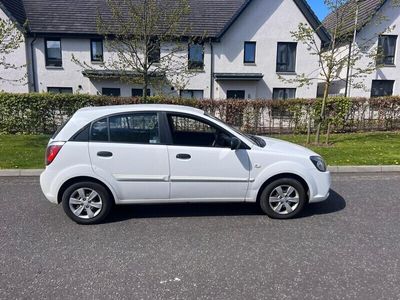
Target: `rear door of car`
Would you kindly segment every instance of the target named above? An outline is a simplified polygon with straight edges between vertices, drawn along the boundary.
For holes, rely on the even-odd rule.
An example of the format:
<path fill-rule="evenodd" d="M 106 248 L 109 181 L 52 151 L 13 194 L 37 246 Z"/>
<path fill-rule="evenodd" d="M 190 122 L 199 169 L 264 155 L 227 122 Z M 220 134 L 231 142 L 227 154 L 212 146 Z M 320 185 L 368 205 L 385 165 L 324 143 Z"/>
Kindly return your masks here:
<path fill-rule="evenodd" d="M 121 201 L 138 202 L 142 200 L 164 200 L 169 199 L 169 165 L 167 147 L 162 139 L 164 139 L 162 131 L 159 125 L 159 112 L 132 112 L 113 115 L 100 119 L 92 123 L 90 133 L 89 152 L 93 169 L 96 174 L 110 183 L 115 189 L 118 196 Z"/>

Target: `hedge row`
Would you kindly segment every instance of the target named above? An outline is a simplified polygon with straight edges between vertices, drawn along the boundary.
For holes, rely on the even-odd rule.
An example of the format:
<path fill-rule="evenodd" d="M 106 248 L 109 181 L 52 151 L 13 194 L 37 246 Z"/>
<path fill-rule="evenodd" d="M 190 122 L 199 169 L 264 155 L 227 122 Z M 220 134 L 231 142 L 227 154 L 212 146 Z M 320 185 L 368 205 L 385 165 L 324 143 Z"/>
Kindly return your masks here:
<path fill-rule="evenodd" d="M 299 99 L 282 101 L 270 100 L 200 100 L 157 97 L 149 97 L 145 103 L 159 103 L 184 105 L 200 108 L 245 131 L 253 133 L 264 134 L 275 132 L 302 132 L 313 131 L 319 117 L 321 106 L 321 99 Z M 0 93 L 0 133 L 51 133 L 77 110 L 82 107 L 144 103 L 142 98 L 134 98 L 95 96 L 80 94 L 54 94 L 40 93 L 20 94 Z M 327 104 L 327 112 L 324 124 L 325 129 L 329 124 L 332 131 L 347 132 L 374 130 L 389 130 L 400 129 L 400 97 L 368 98 L 351 98 L 337 97 L 330 98 Z"/>

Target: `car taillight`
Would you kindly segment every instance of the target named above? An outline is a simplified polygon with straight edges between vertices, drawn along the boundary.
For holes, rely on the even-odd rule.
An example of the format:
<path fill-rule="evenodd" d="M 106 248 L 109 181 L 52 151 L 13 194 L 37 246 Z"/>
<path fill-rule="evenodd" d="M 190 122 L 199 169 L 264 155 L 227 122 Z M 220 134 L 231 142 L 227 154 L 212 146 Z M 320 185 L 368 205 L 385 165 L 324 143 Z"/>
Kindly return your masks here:
<path fill-rule="evenodd" d="M 46 165 L 47 165 L 51 164 L 61 149 L 63 145 L 64 144 L 55 144 L 47 147 L 46 154 Z"/>

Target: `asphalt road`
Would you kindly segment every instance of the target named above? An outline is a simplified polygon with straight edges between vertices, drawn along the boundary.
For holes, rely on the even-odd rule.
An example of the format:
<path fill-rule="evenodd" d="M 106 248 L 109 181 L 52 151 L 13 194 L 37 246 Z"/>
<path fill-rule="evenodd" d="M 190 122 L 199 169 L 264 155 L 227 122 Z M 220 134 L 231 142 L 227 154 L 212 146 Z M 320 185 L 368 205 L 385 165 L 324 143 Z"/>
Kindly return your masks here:
<path fill-rule="evenodd" d="M 268 219 L 254 204 L 205 204 L 125 206 L 117 208 L 105 224 L 91 226 L 79 226 L 65 217 L 61 206 L 52 205 L 42 196 L 37 178 L 0 178 L 0 299 L 22 298 L 85 299 L 119 298 L 140 299 L 396 299 L 400 299 L 400 175 L 334 175 L 332 196 L 326 202 L 310 205 L 300 218 L 283 221 Z"/>

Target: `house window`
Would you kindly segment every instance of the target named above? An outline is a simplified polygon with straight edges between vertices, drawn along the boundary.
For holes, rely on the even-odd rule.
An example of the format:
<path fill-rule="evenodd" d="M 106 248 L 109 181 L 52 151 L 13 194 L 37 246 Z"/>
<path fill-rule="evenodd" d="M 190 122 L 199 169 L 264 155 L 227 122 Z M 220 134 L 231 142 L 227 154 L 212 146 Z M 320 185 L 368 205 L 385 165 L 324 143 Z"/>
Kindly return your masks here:
<path fill-rule="evenodd" d="M 256 46 L 256 42 L 245 42 L 244 45 L 244 63 L 255 63 Z"/>
<path fill-rule="evenodd" d="M 204 91 L 202 90 L 181 90 L 180 93 L 180 97 L 187 99 L 203 99 L 204 93 Z"/>
<path fill-rule="evenodd" d="M 157 39 L 151 39 L 148 46 L 148 63 L 151 64 L 156 63 L 160 63 L 161 52 L 160 45 L 160 41 Z"/>
<path fill-rule="evenodd" d="M 380 65 L 394 65 L 395 63 L 395 54 L 396 50 L 397 36 L 395 35 L 380 35 L 378 41 L 378 51 L 377 64 Z"/>
<path fill-rule="evenodd" d="M 245 99 L 245 90 L 227 90 L 227 99 Z"/>
<path fill-rule="evenodd" d="M 48 93 L 61 94 L 72 94 L 73 92 L 73 88 L 71 87 L 48 87 L 47 90 Z"/>
<path fill-rule="evenodd" d="M 62 57 L 61 44 L 61 40 L 59 39 L 46 39 L 45 42 L 45 48 L 46 66 L 50 66 L 61 67 L 62 65 Z"/>
<path fill-rule="evenodd" d="M 391 96 L 393 93 L 394 80 L 372 80 L 371 97 Z"/>
<path fill-rule="evenodd" d="M 203 69 L 204 65 L 204 48 L 203 44 L 197 43 L 191 43 L 193 44 L 189 44 L 188 57 L 188 68 L 191 69 Z"/>
<path fill-rule="evenodd" d="M 109 96 L 120 96 L 121 92 L 120 93 L 120 88 L 102 88 L 102 95 Z"/>
<path fill-rule="evenodd" d="M 277 49 L 277 60 L 276 71 L 279 72 L 295 72 L 296 58 L 296 53 L 297 43 L 293 42 L 278 42 Z"/>
<path fill-rule="evenodd" d="M 143 89 L 138 89 L 134 88 L 133 90 L 132 88 L 132 97 L 143 97 Z M 150 96 L 150 89 L 147 89 L 147 96 Z"/>
<path fill-rule="evenodd" d="M 92 39 L 91 42 L 91 61 L 94 62 L 102 62 L 103 60 L 103 41 L 100 39 Z"/>
<path fill-rule="evenodd" d="M 293 99 L 295 98 L 296 90 L 295 88 L 274 88 L 273 91 L 273 100 L 284 100 Z M 290 117 L 291 116 L 291 112 L 284 108 L 280 107 L 272 107 L 271 114 L 272 112 L 272 116 Z"/>
<path fill-rule="evenodd" d="M 294 99 L 295 97 L 296 89 L 294 88 L 274 88 L 273 91 L 273 100 L 281 100 Z"/>

